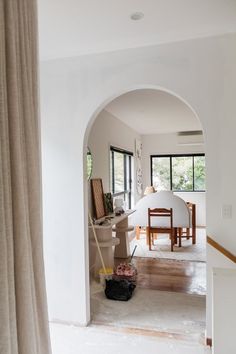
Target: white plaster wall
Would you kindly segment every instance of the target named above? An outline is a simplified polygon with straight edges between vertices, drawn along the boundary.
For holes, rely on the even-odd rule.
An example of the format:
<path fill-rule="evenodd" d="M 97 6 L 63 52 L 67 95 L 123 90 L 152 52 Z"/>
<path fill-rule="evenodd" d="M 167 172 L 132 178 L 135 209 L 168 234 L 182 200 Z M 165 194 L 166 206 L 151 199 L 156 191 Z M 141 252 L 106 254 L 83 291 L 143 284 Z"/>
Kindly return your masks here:
<path fill-rule="evenodd" d="M 208 298 L 207 297 L 208 305 L 212 307 L 211 318 L 207 319 L 212 322 L 213 354 L 219 354 L 223 352 L 229 354 L 233 354 L 235 351 L 234 335 L 235 331 L 235 320 L 236 316 L 235 309 L 236 283 L 235 281 L 236 277 L 236 265 L 231 261 L 211 246 L 207 246 L 208 270 L 208 280 L 211 284 L 213 291 L 212 299 Z"/>
<path fill-rule="evenodd" d="M 235 269 L 230 269 L 214 268 L 213 273 L 213 314 L 214 312 L 213 321 L 213 354 L 220 354 L 224 352 L 228 354 L 235 354 L 235 341 L 233 340 L 235 335 L 236 319 L 236 309 L 235 305 L 236 293 L 236 266 Z M 224 324 L 222 327 L 222 323 Z"/>
<path fill-rule="evenodd" d="M 142 162 L 143 172 L 143 176 L 144 188 L 151 184 L 151 165 L 150 156 L 157 154 L 180 154 L 201 153 L 205 153 L 204 145 L 179 145 L 178 143 L 177 134 L 173 133 L 171 134 L 164 134 L 142 135 L 143 151 Z M 179 196 L 186 201 L 190 201 L 196 204 L 196 218 L 197 226 L 206 226 L 206 203 L 205 192 L 185 192 L 183 193 L 178 192 L 174 193 Z"/>
<path fill-rule="evenodd" d="M 78 118 L 67 111 L 70 106 L 70 93 L 61 76 L 57 74 L 50 78 L 50 72 L 42 86 L 41 95 L 41 112 L 42 120 L 41 124 L 42 138 L 42 163 L 44 238 L 45 261 L 49 316 L 50 320 L 86 325 L 88 321 L 89 315 L 88 299 L 85 290 L 88 279 L 86 275 L 87 250 L 87 243 L 84 234 L 84 216 L 82 212 L 84 207 L 83 190 L 83 158 L 81 152 L 83 148 L 83 137 L 78 138 Z"/>
<path fill-rule="evenodd" d="M 204 192 L 175 192 L 174 194 L 178 195 L 180 197 L 187 202 L 189 202 L 188 201 L 193 203 L 196 204 L 196 225 L 199 227 L 205 227 L 206 225 L 206 193 Z"/>
<path fill-rule="evenodd" d="M 45 253 L 48 299 L 51 318 L 82 323 L 89 320 L 89 311 L 87 211 L 87 182 L 83 169 L 84 153 L 90 126 L 97 115 L 111 99 L 128 90 L 136 88 L 163 88 L 181 97 L 191 105 L 201 120 L 205 134 L 207 166 L 207 232 L 227 248 L 236 253 L 235 231 L 236 216 L 234 211 L 236 206 L 236 192 L 234 185 L 236 178 L 236 166 L 231 160 L 232 153 L 236 148 L 235 132 L 236 124 L 235 116 L 236 112 L 235 98 L 236 86 L 236 35 L 231 35 L 179 42 L 163 45 L 74 58 L 41 63 L 42 141 L 43 151 L 44 231 Z M 223 202 L 232 205 L 233 211 L 232 219 L 222 219 L 221 208 Z M 207 328 L 208 336 L 211 336 L 211 289 L 208 288 L 208 307 Z"/>
<path fill-rule="evenodd" d="M 133 172 L 132 195 L 134 205 L 140 197 L 137 193 L 135 175 L 136 168 L 135 147 L 135 139 L 140 139 L 140 135 L 111 114 L 105 110 L 103 110 L 96 119 L 91 129 L 88 141 L 88 145 L 91 151 L 93 158 L 93 167 L 92 178 L 102 178 L 104 193 L 111 191 L 110 180 L 110 146 L 124 149 L 134 153 L 133 163 Z"/>

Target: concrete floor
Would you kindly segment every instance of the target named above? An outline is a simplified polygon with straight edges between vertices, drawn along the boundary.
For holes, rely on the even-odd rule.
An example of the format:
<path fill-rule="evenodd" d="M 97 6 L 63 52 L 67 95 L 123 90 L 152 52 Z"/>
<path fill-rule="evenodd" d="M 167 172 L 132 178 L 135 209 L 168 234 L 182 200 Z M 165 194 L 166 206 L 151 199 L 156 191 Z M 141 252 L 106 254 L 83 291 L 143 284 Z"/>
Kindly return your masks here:
<path fill-rule="evenodd" d="M 129 333 L 122 331 L 99 326 L 81 327 L 77 327 L 58 324 L 51 324 L 50 326 L 52 347 L 52 354 L 134 354 L 141 354 L 145 353 L 152 354 L 209 354 L 211 353 L 210 349 L 198 343 L 184 340 L 177 340 L 171 337 L 162 338 L 151 335 L 144 335 Z"/>
<path fill-rule="evenodd" d="M 62 324 L 51 323 L 50 327 L 52 347 L 52 354 L 141 354 L 145 353 L 152 354 L 210 354 L 211 350 L 204 345 L 205 311 L 205 296 L 200 296 L 138 288 L 132 299 L 127 302 L 114 301 L 106 299 L 101 289 L 100 285 L 96 283 L 93 287 L 92 299 L 93 323 L 87 327 L 79 327 Z"/>
<path fill-rule="evenodd" d="M 205 296 L 192 295 L 181 293 L 152 290 L 148 289 L 144 289 L 137 287 L 134 292 L 133 297 L 127 302 L 110 300 L 105 297 L 104 292 L 99 285 L 92 285 L 91 300 L 91 311 L 92 323 L 112 326 L 117 327 L 136 328 L 145 330 L 187 336 L 191 336 L 193 340 L 200 342 L 204 340 L 205 326 Z"/>
<path fill-rule="evenodd" d="M 127 302 L 114 301 L 106 299 L 99 283 L 92 282 L 91 289 L 91 306 L 92 324 L 87 327 L 79 327 L 62 324 L 51 323 L 50 327 L 52 347 L 52 354 L 141 354 L 145 353 L 152 354 L 210 354 L 211 350 L 204 345 L 205 317 L 205 296 L 167 291 L 162 291 L 137 287 L 134 294 L 133 298 Z M 184 278 L 187 282 L 188 278 L 185 274 Z"/>

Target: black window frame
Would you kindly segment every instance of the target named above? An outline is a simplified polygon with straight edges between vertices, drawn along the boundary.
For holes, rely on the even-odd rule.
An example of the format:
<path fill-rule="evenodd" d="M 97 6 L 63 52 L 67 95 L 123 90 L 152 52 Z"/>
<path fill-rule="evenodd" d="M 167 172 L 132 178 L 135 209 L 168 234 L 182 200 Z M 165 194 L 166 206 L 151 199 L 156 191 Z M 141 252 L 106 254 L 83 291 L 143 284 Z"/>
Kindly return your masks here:
<path fill-rule="evenodd" d="M 125 201 L 127 201 L 125 197 L 127 193 L 128 197 L 128 204 L 127 206 L 130 210 L 131 206 L 132 188 L 132 162 L 133 152 L 123 149 L 112 146 L 110 146 L 110 151 L 111 171 L 111 192 L 114 198 L 115 197 L 124 195 L 123 196 Z M 115 183 L 114 162 L 114 152 L 122 153 L 124 156 L 124 190 L 120 192 L 115 192 Z M 129 174 L 129 180 L 127 177 L 127 164 L 128 166 Z M 127 163 L 128 160 L 128 164 Z"/>
<path fill-rule="evenodd" d="M 150 159 L 151 177 L 151 185 L 153 185 L 153 161 L 152 163 L 153 158 L 158 158 L 165 157 L 170 159 L 170 190 L 172 190 L 172 184 L 173 186 L 172 179 L 172 158 L 177 157 L 192 157 L 192 161 L 193 177 L 192 175 L 193 181 L 193 189 L 191 190 L 174 190 L 174 192 L 192 192 L 196 193 L 201 192 L 205 192 L 206 190 L 207 189 L 201 190 L 195 190 L 194 187 L 194 157 L 202 156 L 206 157 L 204 153 L 195 153 L 193 154 L 166 154 L 150 155 Z"/>

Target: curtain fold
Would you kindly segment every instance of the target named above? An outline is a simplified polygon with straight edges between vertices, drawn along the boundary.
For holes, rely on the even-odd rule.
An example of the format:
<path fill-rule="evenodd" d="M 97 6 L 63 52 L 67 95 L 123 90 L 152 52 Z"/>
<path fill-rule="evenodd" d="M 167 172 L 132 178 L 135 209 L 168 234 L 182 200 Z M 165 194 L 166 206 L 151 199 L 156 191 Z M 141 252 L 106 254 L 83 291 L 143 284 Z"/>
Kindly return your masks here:
<path fill-rule="evenodd" d="M 37 15 L 36 0 L 0 0 L 0 354 L 50 354 L 50 345 L 43 259 L 42 228 L 40 133 L 39 121 L 38 92 Z"/>

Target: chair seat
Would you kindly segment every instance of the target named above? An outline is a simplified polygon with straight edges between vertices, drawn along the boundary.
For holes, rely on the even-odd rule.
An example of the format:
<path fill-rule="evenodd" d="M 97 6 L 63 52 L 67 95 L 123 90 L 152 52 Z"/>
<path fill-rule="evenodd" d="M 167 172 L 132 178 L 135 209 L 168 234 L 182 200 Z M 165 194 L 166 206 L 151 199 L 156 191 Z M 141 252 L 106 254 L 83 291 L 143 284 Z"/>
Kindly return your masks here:
<path fill-rule="evenodd" d="M 158 227 L 154 226 L 152 227 L 151 228 L 151 232 L 154 233 L 156 232 L 157 233 L 165 232 L 168 233 L 171 231 L 171 228 L 166 227 L 162 226 Z"/>

